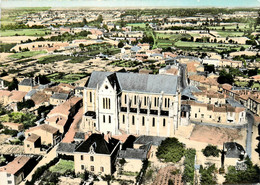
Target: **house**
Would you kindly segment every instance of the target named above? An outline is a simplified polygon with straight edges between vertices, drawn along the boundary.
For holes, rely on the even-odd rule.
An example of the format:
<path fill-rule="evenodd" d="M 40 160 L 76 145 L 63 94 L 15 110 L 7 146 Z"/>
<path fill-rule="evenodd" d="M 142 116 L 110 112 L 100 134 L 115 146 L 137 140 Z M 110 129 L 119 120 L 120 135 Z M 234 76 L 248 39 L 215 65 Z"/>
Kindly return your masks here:
<path fill-rule="evenodd" d="M 82 98 L 77 97 L 73 97 L 61 104 L 56 106 L 55 108 L 50 111 L 46 118 L 45 123 L 46 123 L 60 130 L 58 131 L 64 135 L 67 131 L 68 131 L 69 127 L 72 122 L 72 119 L 73 117 L 81 106 Z"/>
<path fill-rule="evenodd" d="M 119 140 L 117 140 L 111 137 L 106 140 L 104 139 L 104 135 L 98 134 L 92 134 L 87 140 L 82 143 L 75 149 L 74 154 L 75 173 L 84 173 L 86 170 L 91 172 L 95 174 L 107 175 L 111 175 L 115 170 L 115 165 L 117 153 L 119 149 L 120 144 Z"/>
<path fill-rule="evenodd" d="M 223 150 L 225 153 L 225 157 L 228 158 L 241 158 L 241 156 L 245 156 L 246 154 L 245 150 L 244 150 L 243 146 L 242 146 L 239 144 L 235 142 L 227 142 L 223 144 Z"/>
<path fill-rule="evenodd" d="M 65 102 L 68 98 L 69 95 L 64 93 L 54 93 L 50 98 L 50 104 L 53 105 L 58 105 Z"/>
<path fill-rule="evenodd" d="M 190 119 L 191 121 L 200 122 L 212 123 L 221 124 L 242 124 L 246 123 L 246 112 L 245 108 L 241 107 L 234 107 L 228 104 L 227 104 L 219 106 L 212 105 L 214 104 L 201 103 L 194 101 L 186 100 L 188 101 L 183 101 L 182 104 L 186 105 L 190 105 Z"/>
<path fill-rule="evenodd" d="M 178 92 L 177 85 L 178 77 L 173 75 L 156 75 L 132 73 L 93 72 L 85 86 L 83 101 L 84 114 L 83 117 L 83 127 L 85 131 L 98 131 L 102 133 L 110 132 L 115 135 L 117 135 L 123 131 L 129 134 L 163 136 L 173 136 L 179 124 L 179 115 L 178 111 L 180 108 L 180 93 Z"/>
<path fill-rule="evenodd" d="M 18 90 L 20 91 L 27 92 L 31 91 L 36 84 L 35 83 L 34 79 L 30 78 L 26 78 L 22 80 L 18 85 Z"/>
<path fill-rule="evenodd" d="M 148 157 L 150 161 L 156 161 L 157 159 L 156 154 L 158 146 L 160 145 L 162 141 L 166 139 L 166 137 L 150 136 L 146 135 L 142 135 L 138 137 L 134 142 L 134 148 L 136 149 L 140 148 L 139 149 L 144 147 L 145 144 L 147 147 L 149 143 L 150 145 L 150 150 L 148 154 L 149 154 Z"/>
<path fill-rule="evenodd" d="M 0 167 L 0 173 L 1 185 L 17 185 L 21 183 L 29 173 L 32 169 L 34 165 L 32 165 L 32 161 L 30 157 L 28 156 L 18 156 L 12 161 L 7 164 L 7 165 Z"/>
<path fill-rule="evenodd" d="M 120 150 L 118 154 L 117 165 L 117 173 L 120 174 L 121 174 L 122 171 L 130 172 L 139 173 L 142 168 L 143 164 L 143 160 L 144 161 L 149 158 L 150 151 L 151 147 L 151 143 L 148 143 L 148 144 L 140 146 L 138 149 L 134 148 L 126 148 L 126 150 Z"/>
<path fill-rule="evenodd" d="M 50 125 L 44 124 L 38 126 L 32 127 L 25 131 L 25 144 L 27 139 L 28 140 L 32 142 L 37 142 L 39 136 L 41 140 L 41 145 L 54 145 L 59 142 L 61 138 L 60 139 L 60 134 L 58 129 Z M 25 148 L 29 146 L 24 145 Z"/>
<path fill-rule="evenodd" d="M 20 131 L 23 130 L 23 124 L 19 123 L 5 122 L 0 123 L 5 127 L 9 129 L 14 130 Z"/>

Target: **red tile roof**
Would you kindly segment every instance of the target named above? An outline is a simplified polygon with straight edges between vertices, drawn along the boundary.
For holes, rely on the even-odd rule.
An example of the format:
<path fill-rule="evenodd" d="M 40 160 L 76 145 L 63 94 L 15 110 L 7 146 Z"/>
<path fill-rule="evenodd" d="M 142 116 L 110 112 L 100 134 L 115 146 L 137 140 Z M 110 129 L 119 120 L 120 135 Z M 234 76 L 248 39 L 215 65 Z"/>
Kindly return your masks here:
<path fill-rule="evenodd" d="M 17 157 L 11 162 L 7 164 L 7 165 L 0 168 L 0 172 L 5 172 L 15 175 L 19 170 L 23 168 L 30 159 L 30 157 L 24 156 L 19 156 Z"/>

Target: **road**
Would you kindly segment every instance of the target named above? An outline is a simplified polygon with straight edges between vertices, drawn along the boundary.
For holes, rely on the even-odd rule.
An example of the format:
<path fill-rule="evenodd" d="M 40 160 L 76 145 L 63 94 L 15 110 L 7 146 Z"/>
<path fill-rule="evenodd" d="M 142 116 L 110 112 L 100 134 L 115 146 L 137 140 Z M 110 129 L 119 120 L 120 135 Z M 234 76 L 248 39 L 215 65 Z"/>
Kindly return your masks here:
<path fill-rule="evenodd" d="M 249 157 L 251 158 L 252 146 L 252 136 L 253 132 L 254 118 L 251 112 L 247 111 L 246 115 L 248 122 L 247 131 L 246 146 L 246 151 Z"/>

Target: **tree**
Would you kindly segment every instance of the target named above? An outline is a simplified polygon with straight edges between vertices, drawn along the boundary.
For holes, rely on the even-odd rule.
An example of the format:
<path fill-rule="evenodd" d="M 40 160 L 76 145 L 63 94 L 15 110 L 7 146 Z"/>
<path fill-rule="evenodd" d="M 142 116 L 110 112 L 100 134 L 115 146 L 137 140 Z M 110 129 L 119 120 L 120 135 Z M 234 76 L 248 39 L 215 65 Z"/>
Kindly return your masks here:
<path fill-rule="evenodd" d="M 175 163 L 179 161 L 180 161 L 183 156 L 185 151 L 184 144 L 179 142 L 177 138 L 166 138 L 164 141 L 163 140 L 157 150 L 156 154 L 157 158 L 158 158 L 164 161 L 165 162 L 171 162 Z"/>
<path fill-rule="evenodd" d="M 96 21 L 100 23 L 102 23 L 103 19 L 102 15 L 100 15 L 98 16 Z"/>
<path fill-rule="evenodd" d="M 118 48 L 120 48 L 124 47 L 124 44 L 121 40 L 118 44 Z"/>
<path fill-rule="evenodd" d="M 83 24 L 84 27 L 87 23 L 86 18 L 83 18 L 82 24 Z"/>
<path fill-rule="evenodd" d="M 221 150 L 217 149 L 217 146 L 209 145 L 205 147 L 206 148 L 202 150 L 203 154 L 207 157 L 211 156 L 215 157 L 219 157 L 219 153 L 220 151 Z"/>
<path fill-rule="evenodd" d="M 200 184 L 203 185 L 213 185 L 217 184 L 215 175 L 216 167 L 215 169 L 215 164 L 214 164 L 210 166 L 209 166 L 205 168 L 204 169 L 201 165 L 200 170 L 201 177 L 200 180 Z"/>
<path fill-rule="evenodd" d="M 220 75 L 217 80 L 218 82 L 218 83 L 222 84 L 227 83 L 231 85 L 234 83 L 234 79 L 232 75 L 229 73 L 228 73 L 224 70 L 223 69 L 220 73 Z"/>
<path fill-rule="evenodd" d="M 13 78 L 13 80 L 8 86 L 8 90 L 11 91 L 17 89 L 18 89 L 18 85 L 19 83 L 17 79 L 15 78 Z"/>

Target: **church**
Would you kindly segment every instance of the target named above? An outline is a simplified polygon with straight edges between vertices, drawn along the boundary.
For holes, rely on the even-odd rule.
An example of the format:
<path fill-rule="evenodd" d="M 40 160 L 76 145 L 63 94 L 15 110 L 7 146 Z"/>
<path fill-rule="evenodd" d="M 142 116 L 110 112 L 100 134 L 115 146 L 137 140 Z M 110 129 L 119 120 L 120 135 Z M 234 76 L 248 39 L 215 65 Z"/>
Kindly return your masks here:
<path fill-rule="evenodd" d="M 129 134 L 171 137 L 175 135 L 175 132 L 178 128 L 180 121 L 180 93 L 178 89 L 178 76 L 170 75 L 155 75 L 147 74 L 112 72 L 99 72 L 95 71 L 91 75 L 84 88 L 83 103 L 83 117 L 82 122 L 84 131 L 89 131 L 107 134 L 119 135 L 124 133 Z"/>

